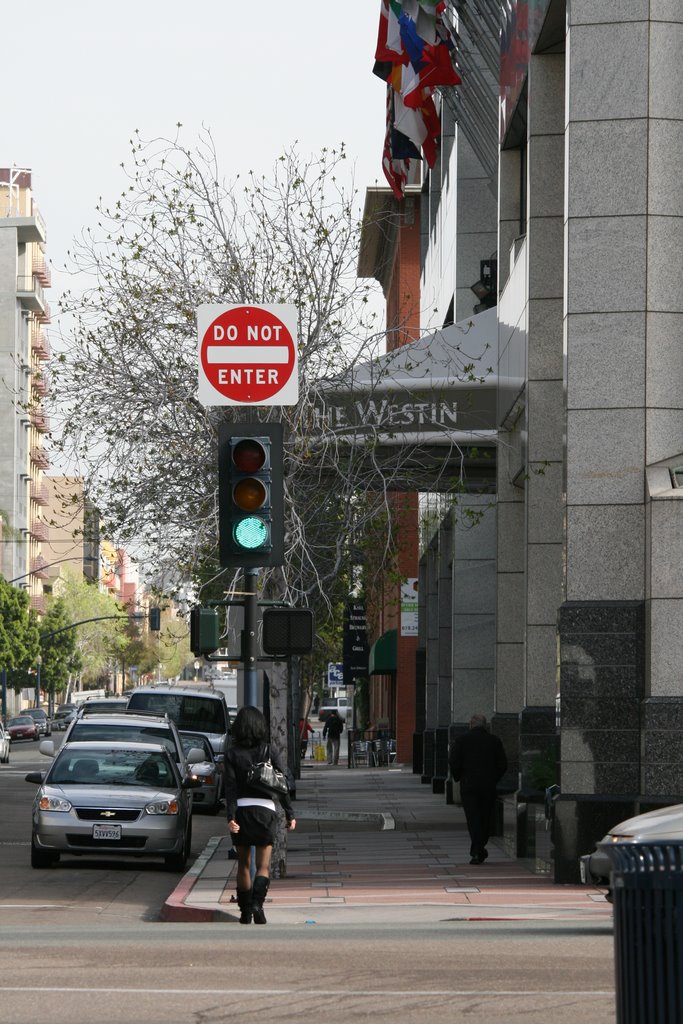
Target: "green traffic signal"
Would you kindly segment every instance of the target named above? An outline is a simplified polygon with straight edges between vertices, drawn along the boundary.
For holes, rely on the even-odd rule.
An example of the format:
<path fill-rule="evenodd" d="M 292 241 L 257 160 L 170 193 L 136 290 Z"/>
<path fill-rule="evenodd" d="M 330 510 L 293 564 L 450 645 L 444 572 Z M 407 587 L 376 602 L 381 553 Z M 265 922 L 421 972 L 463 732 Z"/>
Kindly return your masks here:
<path fill-rule="evenodd" d="M 226 567 L 262 567 L 283 564 L 284 554 L 282 448 L 282 424 L 223 424 L 219 434 L 219 523 L 220 563 Z"/>

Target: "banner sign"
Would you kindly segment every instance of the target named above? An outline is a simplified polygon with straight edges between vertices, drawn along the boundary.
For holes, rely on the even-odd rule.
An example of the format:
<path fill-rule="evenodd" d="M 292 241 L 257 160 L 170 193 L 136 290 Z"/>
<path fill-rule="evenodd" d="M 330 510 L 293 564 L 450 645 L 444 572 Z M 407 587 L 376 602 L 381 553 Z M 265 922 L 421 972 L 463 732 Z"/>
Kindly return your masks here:
<path fill-rule="evenodd" d="M 350 599 L 346 606 L 344 626 L 343 661 L 344 679 L 345 685 L 351 685 L 354 679 L 367 677 L 368 673 L 369 650 L 367 636 L 367 621 L 365 605 L 363 601 Z"/>
<path fill-rule="evenodd" d="M 418 578 L 408 578 L 401 583 L 400 588 L 400 636 L 405 637 L 418 636 Z"/>

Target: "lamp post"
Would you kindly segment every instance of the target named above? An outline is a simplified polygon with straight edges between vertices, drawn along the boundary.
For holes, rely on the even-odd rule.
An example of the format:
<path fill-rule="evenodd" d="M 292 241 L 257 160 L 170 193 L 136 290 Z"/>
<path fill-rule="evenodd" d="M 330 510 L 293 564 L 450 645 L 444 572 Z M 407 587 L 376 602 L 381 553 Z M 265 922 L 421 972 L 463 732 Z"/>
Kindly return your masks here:
<path fill-rule="evenodd" d="M 36 708 L 40 708 L 41 680 L 41 674 L 42 656 L 38 653 L 36 660 L 37 669 L 36 676 L 35 703 Z"/>
<path fill-rule="evenodd" d="M 198 682 L 198 674 L 201 664 L 201 662 L 197 659 L 195 659 L 194 664 L 194 682 Z"/>

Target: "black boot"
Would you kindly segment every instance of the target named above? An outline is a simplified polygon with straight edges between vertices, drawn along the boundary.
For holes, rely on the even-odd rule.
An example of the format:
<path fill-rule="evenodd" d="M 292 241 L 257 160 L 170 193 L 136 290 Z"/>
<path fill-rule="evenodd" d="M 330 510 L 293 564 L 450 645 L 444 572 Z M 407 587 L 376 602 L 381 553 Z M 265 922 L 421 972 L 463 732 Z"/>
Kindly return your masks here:
<path fill-rule="evenodd" d="M 237 901 L 241 912 L 240 919 L 240 924 L 248 924 L 252 923 L 253 907 L 253 889 L 243 890 L 237 889 Z"/>
<path fill-rule="evenodd" d="M 266 924 L 267 922 L 263 909 L 263 905 L 270 885 L 270 879 L 265 876 L 258 876 L 254 879 L 253 888 L 253 918 L 255 924 Z"/>

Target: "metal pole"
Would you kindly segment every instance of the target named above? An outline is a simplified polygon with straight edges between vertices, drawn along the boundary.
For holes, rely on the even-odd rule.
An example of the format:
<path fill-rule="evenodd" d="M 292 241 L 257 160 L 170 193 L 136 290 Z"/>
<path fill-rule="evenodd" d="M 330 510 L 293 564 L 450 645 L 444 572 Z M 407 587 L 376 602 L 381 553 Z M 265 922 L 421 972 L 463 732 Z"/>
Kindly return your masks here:
<path fill-rule="evenodd" d="M 7 674 L 6 669 L 3 668 L 0 673 L 2 709 L 2 721 L 4 725 L 7 720 Z"/>
<path fill-rule="evenodd" d="M 37 669 L 36 678 L 35 701 L 36 708 L 40 708 L 41 680 L 41 670 L 42 658 L 39 654 L 36 659 Z"/>
<path fill-rule="evenodd" d="M 257 618 L 258 612 L 257 589 L 257 582 L 258 570 L 254 568 L 244 568 L 243 573 L 244 607 L 244 625 L 242 645 L 242 660 L 244 668 L 244 699 L 245 705 L 258 706 L 257 683 Z"/>

